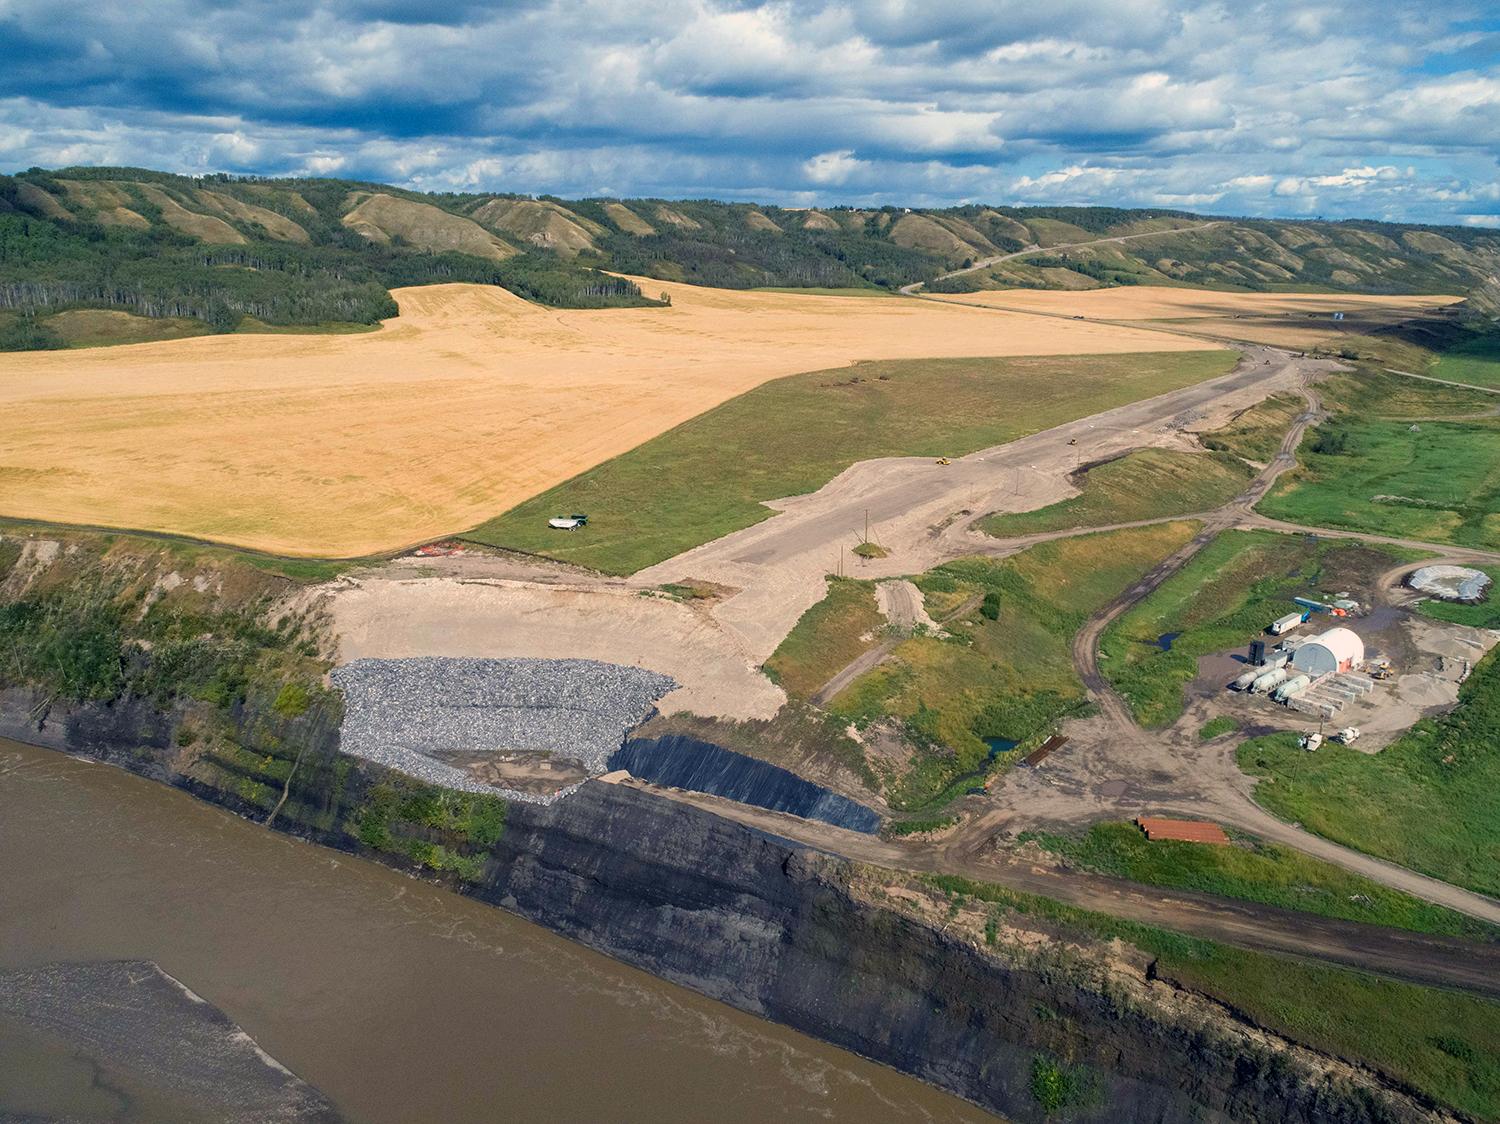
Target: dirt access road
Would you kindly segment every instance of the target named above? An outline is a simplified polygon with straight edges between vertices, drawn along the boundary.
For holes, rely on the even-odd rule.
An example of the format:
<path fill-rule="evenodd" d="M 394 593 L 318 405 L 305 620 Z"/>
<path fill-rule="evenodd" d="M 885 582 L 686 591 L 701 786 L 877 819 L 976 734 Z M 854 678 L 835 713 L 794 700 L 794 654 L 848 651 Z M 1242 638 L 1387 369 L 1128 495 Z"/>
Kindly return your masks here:
<path fill-rule="evenodd" d="M 859 862 L 902 872 L 955 874 L 1140 923 L 1167 928 L 1236 946 L 1352 967 L 1426 985 L 1460 989 L 1500 999 L 1500 947 L 1335 919 L 1188 891 L 1165 890 L 1017 859 L 989 850 L 971 851 L 951 840 L 928 843 L 894 842 L 706 795 L 658 788 L 632 779 L 619 782 L 707 810 L 797 843 Z"/>
<path fill-rule="evenodd" d="M 1120 243 L 1141 239 L 1204 229 L 1223 224 L 1223 219 L 1204 223 L 1164 230 L 1109 237 L 1045 247 L 1034 245 L 1016 251 L 984 258 L 967 267 L 942 274 L 932 280 L 941 281 L 979 271 L 1003 262 L 1040 253 L 1045 253 L 1105 244 Z M 929 282 L 919 282 L 900 287 L 899 292 L 904 295 L 913 296 L 921 292 Z"/>
<path fill-rule="evenodd" d="M 713 618 L 734 637 L 747 658 L 757 665 L 767 659 L 803 613 L 826 594 L 825 576 L 843 567 L 847 574 L 876 580 L 918 573 L 979 550 L 988 540 L 967 528 L 972 516 L 994 511 L 1027 511 L 1076 495 L 1069 478 L 1085 457 L 1096 461 L 1148 446 L 1197 448 L 1186 432 L 1189 426 L 1211 427 L 1274 393 L 1298 388 L 1313 373 L 1331 369 L 1333 364 L 1252 345 L 1229 375 L 1093 415 L 940 465 L 926 458 L 888 458 L 859 462 L 813 494 L 771 502 L 779 515 L 641 571 L 629 580 L 641 588 L 682 581 L 706 581 L 739 591 L 713 607 Z M 883 559 L 855 559 L 848 551 L 861 540 L 867 517 L 874 537 L 890 553 Z"/>

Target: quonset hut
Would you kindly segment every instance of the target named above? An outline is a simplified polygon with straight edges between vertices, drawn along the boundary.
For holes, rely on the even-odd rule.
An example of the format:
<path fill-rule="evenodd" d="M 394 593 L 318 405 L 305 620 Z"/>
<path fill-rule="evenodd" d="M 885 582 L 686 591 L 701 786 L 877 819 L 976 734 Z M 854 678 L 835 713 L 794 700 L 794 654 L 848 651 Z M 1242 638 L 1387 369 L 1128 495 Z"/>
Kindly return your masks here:
<path fill-rule="evenodd" d="M 1291 662 L 1295 669 L 1314 678 L 1322 675 L 1348 671 L 1360 665 L 1364 658 L 1364 645 L 1358 635 L 1346 628 L 1339 627 L 1328 630 L 1308 640 L 1293 652 Z"/>

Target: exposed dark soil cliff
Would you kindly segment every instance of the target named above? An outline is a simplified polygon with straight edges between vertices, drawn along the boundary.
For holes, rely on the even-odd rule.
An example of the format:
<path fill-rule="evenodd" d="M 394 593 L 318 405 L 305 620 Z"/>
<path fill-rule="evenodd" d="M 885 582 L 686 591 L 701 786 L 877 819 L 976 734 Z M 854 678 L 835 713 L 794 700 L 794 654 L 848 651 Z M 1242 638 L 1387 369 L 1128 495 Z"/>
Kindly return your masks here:
<path fill-rule="evenodd" d="M 986 922 L 925 884 L 873 871 L 629 787 L 593 783 L 551 808 L 512 804 L 438 791 L 337 754 L 335 731 L 306 715 L 288 719 L 242 709 L 235 715 L 239 751 L 180 743 L 178 718 L 141 701 L 53 708 L 39 728 L 34 717 L 37 695 L 16 690 L 0 693 L 0 734 L 119 764 L 264 822 L 303 837 L 433 877 L 644 969 L 921 1077 L 1015 1120 L 1144 1121 L 1252 1120 L 1365 1122 L 1446 1119 L 1371 1075 L 1258 1030 L 1212 1001 L 1154 978 L 1149 958 L 1126 947 L 1101 945 L 1058 925 L 1009 919 L 1004 932 L 977 936 Z"/>

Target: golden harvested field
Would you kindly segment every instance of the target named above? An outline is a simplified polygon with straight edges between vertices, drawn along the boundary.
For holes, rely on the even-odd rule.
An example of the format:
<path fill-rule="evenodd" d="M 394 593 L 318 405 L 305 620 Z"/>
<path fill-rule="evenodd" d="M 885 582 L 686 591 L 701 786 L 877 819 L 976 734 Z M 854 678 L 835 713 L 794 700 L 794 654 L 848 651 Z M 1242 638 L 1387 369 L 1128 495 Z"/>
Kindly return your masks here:
<path fill-rule="evenodd" d="M 997 308 L 1124 322 L 1145 327 L 1158 326 L 1297 349 L 1326 346 L 1345 337 L 1416 316 L 1461 301 L 1461 296 L 1332 294 L 1234 293 L 1144 285 L 1073 291 L 1035 290 L 995 290 L 949 296 L 944 299 Z M 1334 310 L 1346 313 L 1343 322 L 1330 319 Z"/>
<path fill-rule="evenodd" d="M 0 355 L 0 515 L 188 534 L 287 554 L 345 556 L 393 549 L 466 528 L 769 379 L 862 359 L 1030 355 L 1202 350 L 1202 342 L 1134 328 L 974 310 L 933 302 L 727 291 L 645 280 L 644 291 L 671 295 L 668 309 L 553 310 L 531 305 L 500 289 L 456 284 L 396 290 L 401 315 L 368 334 L 213 336 L 84 351 Z"/>

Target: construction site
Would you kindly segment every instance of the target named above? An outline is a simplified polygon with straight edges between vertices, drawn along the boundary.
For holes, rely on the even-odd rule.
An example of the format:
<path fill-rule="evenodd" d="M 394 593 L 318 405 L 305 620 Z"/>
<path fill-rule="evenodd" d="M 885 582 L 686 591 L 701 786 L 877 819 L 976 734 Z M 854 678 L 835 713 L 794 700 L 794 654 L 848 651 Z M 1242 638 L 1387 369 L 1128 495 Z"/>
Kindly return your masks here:
<path fill-rule="evenodd" d="M 1279 721 L 1300 733 L 1303 747 L 1315 751 L 1326 738 L 1375 753 L 1420 717 L 1441 712 L 1456 704 L 1459 688 L 1495 640 L 1483 631 L 1424 620 L 1402 611 L 1425 597 L 1456 602 L 1478 603 L 1489 580 L 1482 571 L 1456 566 L 1425 566 L 1410 571 L 1394 589 L 1386 591 L 1378 608 L 1339 594 L 1326 598 L 1294 597 L 1295 610 L 1267 624 L 1264 637 L 1252 641 L 1244 653 L 1226 653 L 1213 663 L 1236 662 L 1243 668 L 1219 696 L 1222 712 L 1257 726 Z"/>

